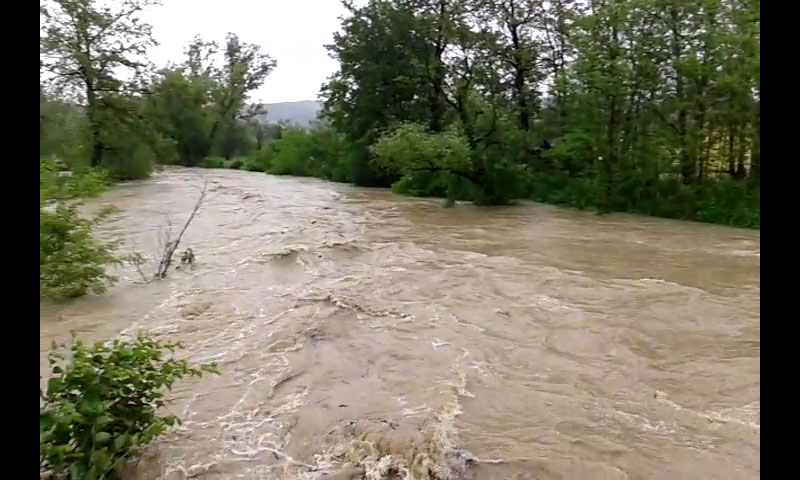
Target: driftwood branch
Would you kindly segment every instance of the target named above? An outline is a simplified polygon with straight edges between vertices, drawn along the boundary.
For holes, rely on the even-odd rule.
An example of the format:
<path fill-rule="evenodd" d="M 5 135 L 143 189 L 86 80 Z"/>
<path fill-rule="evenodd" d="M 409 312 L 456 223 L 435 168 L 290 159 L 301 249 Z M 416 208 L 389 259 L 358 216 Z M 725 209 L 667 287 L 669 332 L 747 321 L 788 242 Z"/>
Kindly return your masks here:
<path fill-rule="evenodd" d="M 184 234 L 190 224 L 195 217 L 206 195 L 208 186 L 207 178 L 204 182 L 200 195 L 192 211 L 175 240 L 168 240 L 165 244 L 161 259 L 159 262 L 156 278 L 161 279 L 165 278 L 166 276 L 172 261 L 172 257 L 177 249 Z"/>
<path fill-rule="evenodd" d="M 129 254 L 125 257 L 125 261 L 135 267 L 143 282 L 148 284 L 149 280 L 145 274 L 142 269 L 142 267 L 146 262 L 145 258 L 138 252 L 134 252 Z"/>

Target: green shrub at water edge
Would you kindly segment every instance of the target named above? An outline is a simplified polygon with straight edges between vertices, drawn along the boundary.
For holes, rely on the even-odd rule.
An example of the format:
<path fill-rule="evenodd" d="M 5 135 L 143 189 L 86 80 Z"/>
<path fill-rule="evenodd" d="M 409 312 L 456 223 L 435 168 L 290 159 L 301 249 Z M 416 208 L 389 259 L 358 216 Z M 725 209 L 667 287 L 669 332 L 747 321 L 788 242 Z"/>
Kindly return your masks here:
<path fill-rule="evenodd" d="M 59 206 L 52 210 L 40 209 L 40 297 L 59 300 L 77 297 L 90 292 L 101 293 L 115 279 L 106 273 L 105 266 L 119 262 L 114 255 L 114 243 L 97 241 L 92 236 L 92 227 L 106 215 L 110 210 L 105 211 L 94 219 L 84 219 L 78 213 L 76 207 L 72 206 Z"/>
<path fill-rule="evenodd" d="M 238 170 L 243 168 L 244 164 L 244 160 L 243 157 L 238 157 L 231 159 L 224 162 L 224 167 L 230 169 Z"/>
<path fill-rule="evenodd" d="M 40 297 L 58 300 L 80 296 L 89 292 L 100 293 L 114 279 L 105 272 L 106 265 L 116 263 L 113 243 L 97 241 L 92 235 L 92 228 L 112 210 L 106 209 L 92 219 L 82 217 L 77 210 L 76 198 L 98 195 L 105 187 L 106 176 L 97 170 L 86 169 L 74 171 L 71 176 L 59 177 L 58 173 L 64 170 L 64 165 L 56 161 L 42 160 L 40 164 Z"/>
<path fill-rule="evenodd" d="M 40 392 L 40 469 L 59 474 L 66 474 L 71 480 L 117 478 L 122 465 L 142 447 L 180 421 L 175 415 L 159 415 L 158 410 L 166 404 L 165 393 L 171 389 L 176 380 L 186 377 L 198 377 L 205 373 L 218 373 L 215 363 L 192 366 L 185 360 L 177 360 L 171 355 L 183 346 L 179 343 L 161 342 L 144 333 L 139 333 L 134 340 L 99 343 L 89 346 L 77 339 L 74 334 L 70 345 L 54 345 L 48 359 L 53 370 L 45 392 Z"/>
<path fill-rule="evenodd" d="M 204 168 L 225 168 L 225 159 L 222 157 L 208 157 L 203 160 L 201 166 Z"/>

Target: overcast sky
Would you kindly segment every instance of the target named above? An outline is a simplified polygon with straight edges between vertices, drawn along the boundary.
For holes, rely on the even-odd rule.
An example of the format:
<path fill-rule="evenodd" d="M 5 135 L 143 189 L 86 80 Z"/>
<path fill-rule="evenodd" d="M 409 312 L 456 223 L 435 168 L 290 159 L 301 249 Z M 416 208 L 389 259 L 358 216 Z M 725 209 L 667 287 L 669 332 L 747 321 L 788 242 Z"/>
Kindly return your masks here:
<path fill-rule="evenodd" d="M 243 42 L 258 44 L 278 62 L 277 68 L 268 76 L 264 85 L 250 96 L 252 100 L 268 103 L 316 99 L 320 86 L 337 68 L 337 62 L 329 58 L 323 45 L 331 43 L 333 32 L 339 29 L 338 17 L 346 13 L 339 0 L 163 0 L 163 4 L 149 12 L 144 18 L 153 26 L 153 34 L 161 45 L 152 51 L 151 60 L 158 65 L 164 65 L 169 61 L 181 61 L 185 46 L 199 33 L 205 40 L 213 40 L 223 44 L 226 33 L 235 32 Z"/>

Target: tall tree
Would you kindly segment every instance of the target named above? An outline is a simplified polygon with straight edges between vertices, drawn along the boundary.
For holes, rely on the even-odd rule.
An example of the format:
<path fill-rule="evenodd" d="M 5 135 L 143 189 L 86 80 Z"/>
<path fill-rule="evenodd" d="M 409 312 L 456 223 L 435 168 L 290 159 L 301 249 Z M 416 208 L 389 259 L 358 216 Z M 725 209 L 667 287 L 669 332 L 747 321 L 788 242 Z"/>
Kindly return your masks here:
<path fill-rule="evenodd" d="M 278 63 L 267 54 L 261 52 L 261 46 L 240 41 L 236 34 L 229 33 L 226 39 L 226 43 L 223 52 L 223 65 L 212 74 L 215 82 L 212 94 L 215 106 L 215 117 L 208 134 L 211 141 L 216 141 L 218 132 L 223 128 L 228 127 L 246 113 L 245 109 L 250 93 L 262 86 L 267 77 Z"/>
<path fill-rule="evenodd" d="M 97 166 L 101 163 L 105 149 L 104 127 L 103 120 L 104 115 L 116 115 L 113 97 L 142 90 L 149 65 L 144 57 L 148 48 L 156 44 L 151 35 L 151 27 L 139 19 L 144 8 L 157 4 L 157 0 L 124 0 L 107 4 L 94 0 L 49 0 L 39 8 L 42 25 L 40 43 L 40 59 L 45 79 L 64 91 L 74 94 L 74 99 L 83 103 L 90 128 L 91 166 Z M 131 112 L 121 112 L 125 116 Z"/>

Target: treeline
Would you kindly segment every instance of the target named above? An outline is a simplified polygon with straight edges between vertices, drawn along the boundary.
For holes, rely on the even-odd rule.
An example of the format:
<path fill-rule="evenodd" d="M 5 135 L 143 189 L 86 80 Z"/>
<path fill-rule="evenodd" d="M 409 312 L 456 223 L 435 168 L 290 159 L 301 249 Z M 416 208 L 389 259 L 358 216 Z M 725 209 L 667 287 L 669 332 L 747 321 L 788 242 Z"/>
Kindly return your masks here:
<path fill-rule="evenodd" d="M 755 0 L 628 0 L 579 2 L 566 0 L 372 0 L 362 7 L 348 6 L 350 13 L 329 49 L 341 67 L 323 89 L 325 119 L 354 146 L 352 180 L 366 185 L 394 185 L 412 193 L 468 197 L 482 203 L 504 203 L 516 197 L 609 211 L 617 210 L 758 227 L 760 222 L 760 3 Z"/>
<path fill-rule="evenodd" d="M 197 38 L 176 62 L 158 71 L 141 60 L 152 42 L 148 26 L 135 18 L 149 0 L 127 0 L 108 12 L 90 0 L 57 0 L 49 11 L 42 43 L 47 81 L 40 97 L 42 157 L 56 156 L 71 165 L 101 166 L 120 179 L 146 177 L 154 163 L 243 168 L 278 174 L 309 175 L 368 186 L 393 186 L 395 192 L 470 200 L 480 204 L 502 204 L 525 198 L 606 212 L 625 211 L 759 228 L 760 224 L 760 3 L 756 0 L 550 0 L 372 0 L 361 6 L 345 3 L 349 13 L 328 49 L 341 65 L 322 88 L 323 109 L 318 126 L 309 130 L 264 125 L 262 109 L 248 99 L 277 64 L 259 48 L 230 34 L 222 46 Z"/>
<path fill-rule="evenodd" d="M 230 157 L 259 149 L 270 130 L 255 120 L 264 113 L 259 105 L 248 103 L 248 95 L 260 86 L 277 64 L 257 46 L 242 41 L 231 32 L 222 45 L 197 37 L 187 46 L 184 59 L 159 70 L 145 59 L 149 49 L 155 45 L 150 26 L 141 20 L 142 11 L 158 2 L 151 0 L 123 0 L 110 7 L 95 0 L 51 0 L 42 5 L 40 108 L 40 158 L 59 158 L 69 166 L 90 166 L 107 170 L 114 179 L 134 179 L 148 176 L 156 163 L 196 166 L 215 154 Z"/>
<path fill-rule="evenodd" d="M 396 192 L 471 200 L 481 204 L 503 204 L 521 198 L 605 211 L 625 211 L 759 228 L 760 224 L 760 3 L 752 0 L 622 0 L 612 1 L 460 0 L 374 0 L 361 7 L 346 4 L 350 13 L 328 48 L 341 67 L 322 88 L 324 126 L 308 132 L 297 131 L 268 143 L 259 153 L 240 163 L 248 168 L 279 174 L 310 175 L 368 186 L 392 186 Z"/>

